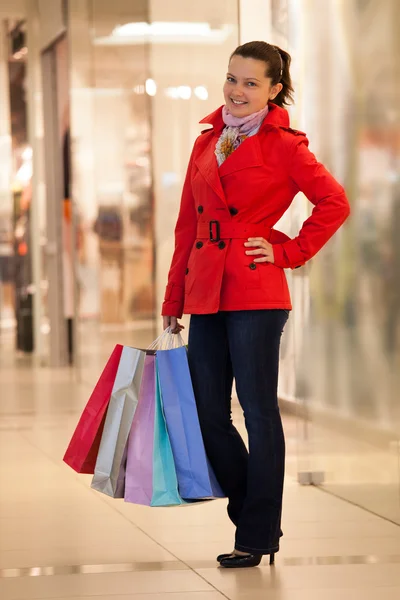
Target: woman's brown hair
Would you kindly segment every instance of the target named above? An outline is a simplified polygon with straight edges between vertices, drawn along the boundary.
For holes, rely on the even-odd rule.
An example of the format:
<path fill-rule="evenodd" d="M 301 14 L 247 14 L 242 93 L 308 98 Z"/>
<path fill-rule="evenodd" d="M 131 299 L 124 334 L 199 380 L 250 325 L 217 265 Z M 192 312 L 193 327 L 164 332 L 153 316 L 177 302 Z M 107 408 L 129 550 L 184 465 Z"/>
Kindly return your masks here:
<path fill-rule="evenodd" d="M 238 47 L 232 54 L 230 59 L 236 55 L 245 58 L 250 58 L 262 61 L 266 63 L 266 76 L 272 79 L 272 85 L 280 83 L 284 86 L 281 91 L 272 102 L 282 107 L 293 103 L 293 96 L 294 90 L 292 86 L 290 71 L 291 57 L 288 53 L 277 46 L 272 45 L 262 41 L 252 41 L 244 44 Z"/>

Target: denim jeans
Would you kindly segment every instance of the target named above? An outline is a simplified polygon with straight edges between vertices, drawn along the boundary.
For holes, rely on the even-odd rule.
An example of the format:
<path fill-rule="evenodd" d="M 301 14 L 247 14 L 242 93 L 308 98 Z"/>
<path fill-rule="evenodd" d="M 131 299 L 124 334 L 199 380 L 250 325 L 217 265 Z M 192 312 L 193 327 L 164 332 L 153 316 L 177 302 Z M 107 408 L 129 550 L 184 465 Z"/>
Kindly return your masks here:
<path fill-rule="evenodd" d="M 204 442 L 209 459 L 221 486 L 228 498 L 228 515 L 236 527 L 235 548 L 240 551 L 258 554 L 267 554 L 279 550 L 285 458 L 285 442 L 277 397 L 280 339 L 290 311 L 280 309 L 226 312 L 191 316 L 188 352 L 190 368 Z M 243 410 L 248 437 L 249 451 L 231 420 L 231 399 L 234 378 L 239 401 Z"/>

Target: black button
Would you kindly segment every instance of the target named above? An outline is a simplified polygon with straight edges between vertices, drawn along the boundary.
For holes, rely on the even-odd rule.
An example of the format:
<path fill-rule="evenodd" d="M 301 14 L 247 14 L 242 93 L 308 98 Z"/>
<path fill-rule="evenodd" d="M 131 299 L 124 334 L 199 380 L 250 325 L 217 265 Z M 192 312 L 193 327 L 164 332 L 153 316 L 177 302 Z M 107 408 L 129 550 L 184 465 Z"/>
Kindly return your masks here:
<path fill-rule="evenodd" d="M 251 270 L 255 270 L 257 267 L 257 266 L 254 262 L 250 264 L 249 267 Z"/>
<path fill-rule="evenodd" d="M 224 241 L 220 241 L 218 245 L 219 249 L 221 249 L 221 250 L 225 248 L 226 247 L 226 243 Z"/>
<path fill-rule="evenodd" d="M 186 276 L 189 272 L 189 269 L 187 267 L 186 272 Z"/>
<path fill-rule="evenodd" d="M 200 241 L 196 243 L 196 248 L 198 249 L 202 248 L 203 244 L 204 243 Z"/>
<path fill-rule="evenodd" d="M 236 207 L 232 207 L 228 209 L 230 210 L 229 211 L 232 216 L 236 216 L 238 213 L 238 209 L 234 208 Z"/>
<path fill-rule="evenodd" d="M 197 211 L 198 209 L 198 213 L 202 214 L 204 210 L 203 206 L 201 205 L 199 205 Z"/>

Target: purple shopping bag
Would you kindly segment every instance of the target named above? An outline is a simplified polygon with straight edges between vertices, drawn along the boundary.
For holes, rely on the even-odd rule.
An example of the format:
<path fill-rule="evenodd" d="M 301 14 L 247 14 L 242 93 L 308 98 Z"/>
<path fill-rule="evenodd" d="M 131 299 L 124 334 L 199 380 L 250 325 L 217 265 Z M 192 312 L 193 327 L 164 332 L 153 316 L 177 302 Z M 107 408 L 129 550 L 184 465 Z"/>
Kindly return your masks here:
<path fill-rule="evenodd" d="M 144 363 L 143 375 L 139 395 L 139 401 L 128 439 L 125 481 L 125 501 L 143 505 L 150 506 L 153 492 L 153 455 L 154 439 L 156 375 L 155 364 L 156 359 L 155 355 L 147 354 Z"/>

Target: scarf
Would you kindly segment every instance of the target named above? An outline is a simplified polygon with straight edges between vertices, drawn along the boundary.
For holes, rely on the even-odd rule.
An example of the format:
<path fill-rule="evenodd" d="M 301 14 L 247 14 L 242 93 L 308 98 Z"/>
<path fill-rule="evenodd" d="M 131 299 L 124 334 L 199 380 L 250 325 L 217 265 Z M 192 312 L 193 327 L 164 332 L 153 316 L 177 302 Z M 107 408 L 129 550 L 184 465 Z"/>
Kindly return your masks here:
<path fill-rule="evenodd" d="M 237 149 L 242 142 L 248 137 L 257 133 L 263 121 L 267 114 L 269 109 L 267 104 L 262 110 L 242 118 L 233 116 L 229 111 L 225 105 L 222 110 L 222 116 L 226 126 L 222 132 L 216 146 L 215 153 L 217 159 L 219 167 L 233 151 Z"/>

